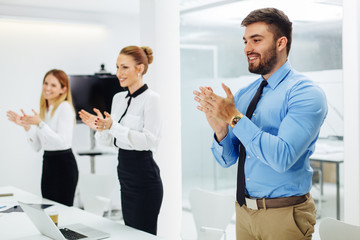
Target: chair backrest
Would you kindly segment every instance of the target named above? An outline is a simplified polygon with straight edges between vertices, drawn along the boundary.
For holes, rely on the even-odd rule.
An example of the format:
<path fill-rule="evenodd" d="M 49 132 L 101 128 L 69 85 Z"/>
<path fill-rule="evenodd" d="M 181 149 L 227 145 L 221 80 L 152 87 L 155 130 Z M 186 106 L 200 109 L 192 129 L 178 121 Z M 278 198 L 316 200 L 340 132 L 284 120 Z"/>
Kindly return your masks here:
<path fill-rule="evenodd" d="M 320 236 L 321 240 L 338 240 L 342 239 L 347 240 L 359 240 L 360 238 L 360 226 L 358 226 L 350 224 L 331 218 L 325 218 L 320 222 L 319 229 Z"/>
<path fill-rule="evenodd" d="M 220 234 L 213 230 L 218 229 L 225 232 L 227 226 L 230 222 L 234 214 L 235 210 L 235 200 L 233 196 L 228 196 L 199 189 L 193 189 L 190 193 L 189 197 L 191 208 L 193 215 L 198 235 L 198 239 L 210 239 L 209 235 L 213 232 L 214 239 L 219 239 L 222 237 L 223 233 Z M 210 229 L 212 231 L 206 231 L 206 229 Z"/>
<path fill-rule="evenodd" d="M 111 201 L 111 195 L 116 185 L 116 176 L 110 175 L 86 174 L 80 174 L 79 179 L 78 185 L 80 196 L 80 198 L 83 203 L 85 211 L 88 211 L 102 216 L 105 210 L 109 208 L 109 205 Z"/>

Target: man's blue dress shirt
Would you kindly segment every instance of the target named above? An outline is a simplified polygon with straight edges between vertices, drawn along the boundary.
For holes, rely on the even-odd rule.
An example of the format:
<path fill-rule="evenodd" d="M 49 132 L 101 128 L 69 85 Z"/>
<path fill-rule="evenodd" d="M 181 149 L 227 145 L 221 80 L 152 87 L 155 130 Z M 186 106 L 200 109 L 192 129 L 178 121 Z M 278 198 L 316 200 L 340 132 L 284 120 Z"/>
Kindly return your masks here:
<path fill-rule="evenodd" d="M 288 61 L 270 77 L 251 119 L 244 116 L 232 129 L 229 125 L 228 135 L 219 143 L 214 139 L 212 150 L 214 156 L 221 166 L 228 167 L 236 163 L 239 155 L 241 141 L 246 149 L 245 172 L 246 191 L 250 196 L 260 198 L 264 197 L 269 198 L 303 195 L 310 191 L 312 183 L 312 169 L 309 162 L 309 157 L 314 151 L 320 128 L 327 114 L 327 105 L 325 93 L 312 81 L 307 77 L 296 72 Z M 245 114 L 248 106 L 263 79 L 262 76 L 244 89 L 239 90 L 234 97 L 236 107 L 241 113 Z"/>

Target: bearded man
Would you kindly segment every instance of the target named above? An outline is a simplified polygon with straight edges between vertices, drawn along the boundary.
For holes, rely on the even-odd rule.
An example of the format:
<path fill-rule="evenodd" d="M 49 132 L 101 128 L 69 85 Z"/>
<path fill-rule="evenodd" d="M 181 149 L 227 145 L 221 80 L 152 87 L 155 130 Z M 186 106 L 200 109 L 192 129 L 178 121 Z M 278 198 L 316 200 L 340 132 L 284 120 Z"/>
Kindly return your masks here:
<path fill-rule="evenodd" d="M 237 190 L 235 207 L 236 211 L 236 232 L 237 240 L 282 240 L 311 239 L 316 221 L 316 211 L 314 202 L 309 192 L 311 188 L 313 171 L 309 162 L 309 158 L 314 151 L 319 132 L 327 113 L 327 104 L 325 94 L 313 81 L 293 69 L 288 59 L 292 37 L 292 23 L 282 11 L 274 8 L 265 8 L 252 11 L 242 22 L 245 32 L 243 38 L 245 45 L 244 52 L 247 57 L 250 72 L 261 76 L 248 86 L 238 91 L 234 97 L 228 86 L 221 84 L 226 94 L 225 98 L 215 94 L 210 87 L 200 87 L 200 91 L 194 91 L 195 99 L 199 104 L 198 109 L 204 112 L 210 126 L 214 132 L 214 140 L 211 150 L 217 162 L 223 167 L 228 167 L 238 162 Z"/>

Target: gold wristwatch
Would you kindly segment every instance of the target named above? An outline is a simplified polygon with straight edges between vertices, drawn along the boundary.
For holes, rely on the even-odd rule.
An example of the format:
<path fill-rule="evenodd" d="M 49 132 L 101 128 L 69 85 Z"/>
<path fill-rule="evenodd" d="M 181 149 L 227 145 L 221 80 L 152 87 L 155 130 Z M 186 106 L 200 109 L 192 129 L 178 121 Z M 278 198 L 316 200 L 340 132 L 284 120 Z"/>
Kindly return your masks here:
<path fill-rule="evenodd" d="M 234 116 L 233 117 L 231 120 L 230 125 L 233 129 L 234 127 L 240 120 L 243 116 L 243 114 L 239 113 L 241 114 L 238 114 Z"/>

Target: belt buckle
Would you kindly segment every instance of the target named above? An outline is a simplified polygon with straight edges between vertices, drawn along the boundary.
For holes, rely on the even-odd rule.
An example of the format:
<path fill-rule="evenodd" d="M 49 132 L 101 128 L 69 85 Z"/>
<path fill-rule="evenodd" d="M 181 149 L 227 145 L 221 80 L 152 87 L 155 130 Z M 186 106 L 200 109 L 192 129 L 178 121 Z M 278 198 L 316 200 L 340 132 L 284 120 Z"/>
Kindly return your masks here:
<path fill-rule="evenodd" d="M 246 206 L 251 209 L 256 210 L 258 210 L 257 199 L 253 199 L 245 197 L 247 198 L 245 198 L 246 204 Z"/>

